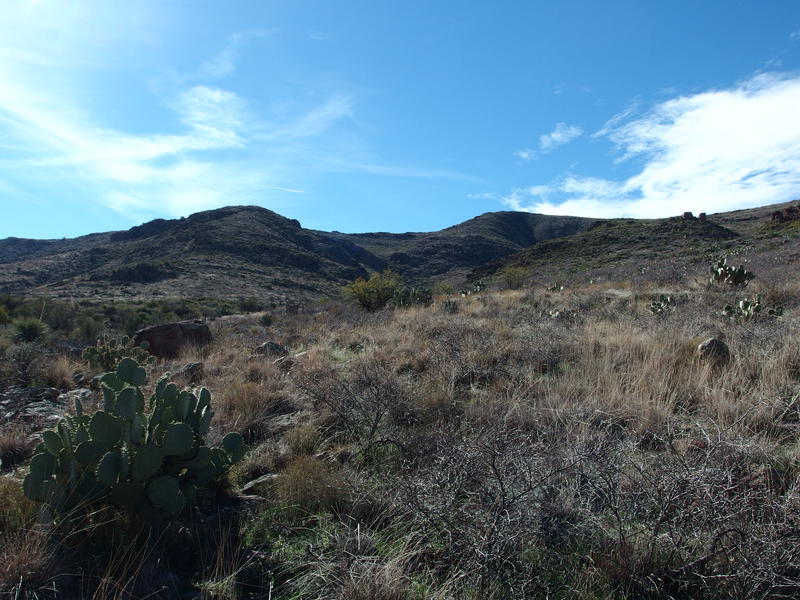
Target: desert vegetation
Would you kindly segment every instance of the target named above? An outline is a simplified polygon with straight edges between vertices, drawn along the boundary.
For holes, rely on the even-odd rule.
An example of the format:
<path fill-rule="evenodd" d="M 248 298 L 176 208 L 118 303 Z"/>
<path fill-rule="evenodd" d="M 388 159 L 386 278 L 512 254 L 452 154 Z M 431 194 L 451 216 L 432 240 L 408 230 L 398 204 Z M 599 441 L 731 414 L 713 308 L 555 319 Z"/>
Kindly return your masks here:
<path fill-rule="evenodd" d="M 660 598 L 791 598 L 800 594 L 800 326 L 798 282 L 749 277 L 744 301 L 757 301 L 764 311 L 742 304 L 742 287 L 708 280 L 673 288 L 626 281 L 563 286 L 541 283 L 518 267 L 464 293 L 438 295 L 429 302 L 394 302 L 400 281 L 385 272 L 349 288 L 350 301 L 329 301 L 316 310 L 222 315 L 215 302 L 195 303 L 196 316 L 209 318 L 215 341 L 206 347 L 189 347 L 175 360 L 125 359 L 126 310 L 86 302 L 59 319 L 42 310 L 42 299 L 4 297 L 0 340 L 3 386 L 0 438 L 0 592 L 11 598 L 339 598 L 343 599 Z M 193 411 L 165 426 L 181 432 L 154 439 L 147 453 L 179 455 L 163 445 L 196 443 L 201 436 L 227 462 L 178 506 L 176 499 L 191 490 L 140 497 L 142 511 L 126 499 L 115 504 L 90 493 L 86 502 L 56 505 L 40 490 L 25 497 L 24 476 L 55 465 L 50 445 L 64 447 L 63 432 L 41 435 L 62 420 L 77 431 L 96 410 L 122 411 L 118 422 L 147 424 L 165 398 L 200 385 L 213 395 L 214 419 L 201 424 Z M 84 468 L 129 491 L 117 463 L 93 453 Z M 168 473 L 146 457 L 131 463 L 149 478 L 173 477 L 190 484 L 191 464 Z M 381 287 L 388 277 L 395 284 L 382 309 L 361 303 L 353 291 Z M 698 355 L 698 344 L 713 336 L 725 344 L 726 355 Z M 100 343 L 89 341 L 79 325 L 85 317 L 95 319 Z M 271 355 L 255 351 L 267 339 L 283 346 L 289 354 Z M 110 453 L 128 451 L 128 440 L 105 440 Z M 231 440 L 231 431 L 247 443 L 243 456 Z M 176 304 L 149 306 L 154 315 Z M 148 409 L 132 401 L 153 396 Z M 182 438 L 189 425 L 203 430 Z M 202 369 L 185 370 L 186 363 L 202 363 Z"/>

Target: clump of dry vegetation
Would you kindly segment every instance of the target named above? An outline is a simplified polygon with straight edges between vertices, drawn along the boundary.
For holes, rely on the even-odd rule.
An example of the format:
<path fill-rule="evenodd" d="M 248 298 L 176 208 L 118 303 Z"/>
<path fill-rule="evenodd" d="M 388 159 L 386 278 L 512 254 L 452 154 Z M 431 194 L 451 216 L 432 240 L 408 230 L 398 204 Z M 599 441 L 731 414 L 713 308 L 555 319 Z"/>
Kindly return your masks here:
<path fill-rule="evenodd" d="M 251 451 L 229 476 L 232 483 L 247 492 L 224 505 L 202 506 L 156 541 L 136 542 L 136 561 L 106 559 L 101 573 L 87 568 L 88 548 L 77 558 L 64 552 L 74 538 L 42 529 L 36 579 L 9 565 L 0 578 L 2 592 L 37 590 L 38 597 L 81 588 L 54 574 L 84 572 L 84 590 L 124 598 L 144 597 L 144 582 L 158 582 L 147 597 L 178 597 L 191 587 L 207 598 L 473 598 L 790 598 L 800 593 L 800 335 L 798 286 L 754 282 L 752 291 L 786 307 L 783 317 L 760 316 L 747 321 L 728 319 L 720 310 L 738 291 L 697 285 L 669 291 L 671 301 L 656 314 L 648 308 L 665 290 L 639 285 L 592 284 L 483 291 L 455 299 L 457 311 L 441 310 L 439 304 L 366 312 L 348 304 L 274 320 L 268 334 L 291 350 L 280 360 L 253 354 L 265 334 L 256 314 L 214 322 L 215 343 L 157 366 L 177 373 L 186 362 L 203 361 L 203 382 L 217 398 L 216 432 L 237 430 L 247 437 Z M 20 533 L 33 525 L 28 507 L 21 508 L 3 521 L 3 556 L 19 546 Z M 731 352 L 728 362 L 703 361 L 696 346 L 710 336 L 723 340 Z M 22 437 L 8 429 L 2 438 L 10 449 L 22 446 Z M 17 474 L 12 470 L 0 490 L 18 490 Z M 121 546 L 95 543 L 94 552 L 120 551 Z M 63 360 L 58 368 L 62 381 L 74 365 Z M 138 576 L 116 567 L 138 563 Z M 178 558 L 175 548 L 202 546 Z M 103 531 L 125 531 L 106 522 Z"/>

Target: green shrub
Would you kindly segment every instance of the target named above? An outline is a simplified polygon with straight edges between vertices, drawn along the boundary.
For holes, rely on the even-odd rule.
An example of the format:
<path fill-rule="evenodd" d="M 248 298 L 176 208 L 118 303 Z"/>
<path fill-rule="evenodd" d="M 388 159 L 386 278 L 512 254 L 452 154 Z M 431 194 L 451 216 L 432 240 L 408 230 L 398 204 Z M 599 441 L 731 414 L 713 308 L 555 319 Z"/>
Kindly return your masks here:
<path fill-rule="evenodd" d="M 244 313 L 248 313 L 260 311 L 264 309 L 264 303 L 260 300 L 254 297 L 250 297 L 246 298 L 240 298 L 238 301 L 238 306 L 240 311 Z"/>
<path fill-rule="evenodd" d="M 145 399 L 141 389 L 146 379 L 146 370 L 131 358 L 123 358 L 115 372 L 106 373 L 100 380 L 105 407 L 90 416 L 83 413 L 80 401 L 76 399 L 76 415 L 63 418 L 55 430 L 44 431 L 30 463 L 30 470 L 23 482 L 24 493 L 29 499 L 47 504 L 56 516 L 82 513 L 81 509 L 108 505 L 127 510 L 131 516 L 155 524 L 174 517 L 201 495 L 210 493 L 210 485 L 244 455 L 244 441 L 239 433 L 230 433 L 223 438 L 221 448 L 209 448 L 204 441 L 213 416 L 210 392 L 204 388 L 180 391 L 165 375 L 157 383 L 148 403 L 150 412 L 145 414 Z"/>
<path fill-rule="evenodd" d="M 529 269 L 522 267 L 506 267 L 499 272 L 499 276 L 503 284 L 506 289 L 519 289 L 523 288 L 530 273 Z"/>
<path fill-rule="evenodd" d="M 259 321 L 263 327 L 270 327 L 273 323 L 274 320 L 272 315 L 269 313 L 265 313 L 260 316 Z"/>
<path fill-rule="evenodd" d="M 34 342 L 39 341 L 46 335 L 47 329 L 46 325 L 38 319 L 34 318 L 20 318 L 13 321 L 14 335 L 14 340 L 20 342 Z"/>
<path fill-rule="evenodd" d="M 343 295 L 347 298 L 356 301 L 359 305 L 367 310 L 372 311 L 382 308 L 393 298 L 395 294 L 403 285 L 399 274 L 388 269 L 381 273 L 373 272 L 368 280 L 360 278 L 343 287 Z"/>
<path fill-rule="evenodd" d="M 10 320 L 7 309 L 2 305 L 0 305 L 0 325 L 2 325 L 7 324 Z"/>

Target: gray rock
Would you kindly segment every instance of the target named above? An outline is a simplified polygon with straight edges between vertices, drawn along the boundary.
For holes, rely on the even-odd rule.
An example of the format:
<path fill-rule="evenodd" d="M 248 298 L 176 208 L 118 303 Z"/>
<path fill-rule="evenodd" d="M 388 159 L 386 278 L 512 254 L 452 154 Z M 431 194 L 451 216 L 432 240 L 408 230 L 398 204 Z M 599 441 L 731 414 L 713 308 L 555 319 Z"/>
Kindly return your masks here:
<path fill-rule="evenodd" d="M 181 374 L 187 378 L 189 384 L 194 385 L 198 384 L 202 381 L 204 374 L 204 364 L 201 362 L 189 362 L 181 369 Z"/>
<path fill-rule="evenodd" d="M 700 343 L 697 347 L 697 355 L 700 360 L 713 364 L 717 366 L 721 366 L 729 362 L 731 356 L 730 351 L 726 343 L 718 338 L 709 338 Z"/>
<path fill-rule="evenodd" d="M 284 346 L 272 341 L 267 341 L 262 344 L 256 349 L 256 353 L 268 357 L 283 357 L 288 355 L 288 350 Z"/>

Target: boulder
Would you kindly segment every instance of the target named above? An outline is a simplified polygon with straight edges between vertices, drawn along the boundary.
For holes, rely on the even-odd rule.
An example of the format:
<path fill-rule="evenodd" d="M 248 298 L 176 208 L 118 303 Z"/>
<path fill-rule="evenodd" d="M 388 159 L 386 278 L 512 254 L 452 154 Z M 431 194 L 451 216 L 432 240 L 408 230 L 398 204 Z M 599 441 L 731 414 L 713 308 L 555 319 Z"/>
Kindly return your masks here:
<path fill-rule="evenodd" d="M 149 327 L 137 331 L 133 339 L 134 345 L 139 345 L 145 341 L 149 344 L 148 351 L 159 358 L 175 358 L 183 347 L 189 344 L 202 345 L 210 343 L 213 339 L 208 325 L 200 320 L 188 320 Z"/>
<path fill-rule="evenodd" d="M 730 361 L 730 351 L 726 343 L 718 338 L 712 337 L 700 343 L 697 347 L 697 354 L 700 360 L 711 363 L 717 366 L 721 366 Z"/>
<path fill-rule="evenodd" d="M 256 348 L 256 353 L 264 356 L 280 358 L 288 355 L 288 350 L 280 344 L 273 341 L 267 341 Z"/>

